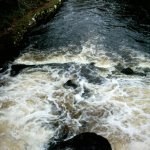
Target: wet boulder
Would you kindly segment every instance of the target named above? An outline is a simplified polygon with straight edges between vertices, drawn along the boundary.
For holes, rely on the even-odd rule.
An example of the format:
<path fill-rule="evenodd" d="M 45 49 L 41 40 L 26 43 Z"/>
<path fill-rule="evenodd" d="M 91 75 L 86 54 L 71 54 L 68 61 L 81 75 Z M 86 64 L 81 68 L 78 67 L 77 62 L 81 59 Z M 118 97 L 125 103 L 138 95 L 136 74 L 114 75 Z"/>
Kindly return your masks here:
<path fill-rule="evenodd" d="M 23 69 L 33 66 L 31 65 L 19 64 L 15 64 L 11 66 L 10 76 L 11 74 L 11 76 L 15 76 L 18 75 Z"/>
<path fill-rule="evenodd" d="M 87 65 L 83 65 L 80 72 L 80 75 L 86 79 L 89 83 L 96 84 L 104 84 L 102 83 L 106 80 L 101 76 L 100 77 L 99 72 L 101 68 L 95 67 L 94 64 L 96 63 L 91 62 L 93 63 L 91 63 Z"/>
<path fill-rule="evenodd" d="M 93 66 L 95 65 L 95 62 L 92 62 L 88 65 Z"/>
<path fill-rule="evenodd" d="M 111 146 L 108 140 L 105 138 L 101 136 L 96 134 L 97 133 L 88 132 L 84 132 L 86 133 L 82 133 L 77 135 L 70 139 L 66 141 L 64 141 L 57 143 L 54 147 L 54 145 L 49 147 L 48 150 L 64 150 L 68 149 L 73 150 L 112 150 Z"/>
<path fill-rule="evenodd" d="M 135 74 L 133 70 L 130 68 L 126 68 L 122 69 L 121 73 L 128 75 L 132 75 Z"/>
<path fill-rule="evenodd" d="M 144 72 L 140 72 L 134 71 L 130 68 L 126 68 L 122 69 L 121 73 L 128 75 L 133 75 L 142 76 L 146 76 L 146 73 Z"/>
<path fill-rule="evenodd" d="M 67 88 L 71 87 L 75 89 L 79 86 L 75 83 L 74 82 L 73 80 L 68 80 L 64 85 L 65 88 Z"/>

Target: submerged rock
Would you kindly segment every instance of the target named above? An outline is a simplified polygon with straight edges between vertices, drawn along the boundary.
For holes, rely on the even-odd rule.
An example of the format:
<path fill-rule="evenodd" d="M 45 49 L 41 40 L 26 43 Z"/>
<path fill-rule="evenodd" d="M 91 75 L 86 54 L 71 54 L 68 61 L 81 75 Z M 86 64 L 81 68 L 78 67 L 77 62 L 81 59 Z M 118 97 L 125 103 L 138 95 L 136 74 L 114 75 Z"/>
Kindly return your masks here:
<path fill-rule="evenodd" d="M 98 72 L 100 71 L 100 68 L 94 66 L 95 63 L 91 62 L 93 63 L 91 63 L 88 65 L 83 65 L 80 72 L 80 75 L 86 79 L 89 83 L 96 84 L 102 84 L 105 80 L 105 78 L 101 76 L 100 76 Z"/>
<path fill-rule="evenodd" d="M 126 68 L 122 69 L 121 73 L 128 75 L 132 75 L 135 74 L 133 70 L 130 68 Z"/>
<path fill-rule="evenodd" d="M 70 139 L 69 140 L 60 142 L 54 145 L 49 147 L 48 150 L 64 150 L 68 149 L 75 150 L 112 150 L 111 146 L 108 140 L 105 138 L 101 136 L 96 134 L 97 133 L 88 132 L 84 132 L 86 133 L 82 133 L 78 135 L 77 135 Z"/>
<path fill-rule="evenodd" d="M 12 65 L 11 68 L 10 74 L 11 76 L 15 76 L 19 74 L 20 72 L 21 71 L 26 68 L 29 67 L 34 66 L 32 65 L 18 64 L 14 64 L 16 65 Z"/>
<path fill-rule="evenodd" d="M 33 69 L 37 68 L 35 69 L 40 68 L 40 69 L 45 66 L 49 66 L 53 68 L 63 68 L 64 69 L 69 67 L 69 65 L 67 64 L 62 64 L 64 65 L 57 63 L 51 63 L 49 64 L 37 64 L 39 65 L 35 64 L 31 65 L 21 64 L 13 64 L 11 67 L 10 75 L 12 76 L 16 76 L 17 75 L 22 71 L 27 68 L 30 69 L 31 68 L 35 68 Z M 40 58 L 41 57 L 37 58 L 40 59 Z M 69 86 L 69 83 L 68 84 Z"/>
<path fill-rule="evenodd" d="M 134 71 L 130 68 L 126 68 L 122 69 L 121 73 L 128 75 L 135 75 L 142 76 L 146 76 L 146 73 Z"/>
<path fill-rule="evenodd" d="M 89 98 L 91 96 L 91 92 L 90 89 L 89 89 L 85 87 L 84 88 L 84 92 L 82 93 L 82 97 L 87 98 Z"/>
<path fill-rule="evenodd" d="M 8 64 L 3 64 L 5 65 L 0 65 L 0 73 L 4 73 L 8 68 Z"/>
<path fill-rule="evenodd" d="M 65 88 L 71 87 L 75 89 L 77 88 L 77 84 L 72 81 L 73 80 L 68 80 L 64 85 Z"/>

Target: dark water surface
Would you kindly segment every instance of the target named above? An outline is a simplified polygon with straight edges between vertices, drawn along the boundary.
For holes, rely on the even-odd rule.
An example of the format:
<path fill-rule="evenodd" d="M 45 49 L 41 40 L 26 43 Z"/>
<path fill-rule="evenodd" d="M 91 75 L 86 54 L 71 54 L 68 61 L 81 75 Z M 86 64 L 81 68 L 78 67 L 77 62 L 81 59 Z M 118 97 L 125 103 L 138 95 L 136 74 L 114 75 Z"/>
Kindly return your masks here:
<path fill-rule="evenodd" d="M 61 138 L 63 131 L 68 133 L 65 138 L 68 138 L 79 133 L 89 131 L 95 132 L 107 138 L 110 142 L 114 150 L 143 150 L 141 149 L 149 150 L 150 144 L 150 98 L 150 15 L 146 9 L 140 5 L 135 5 L 115 0 L 67 0 L 61 9 L 51 21 L 34 29 L 29 33 L 25 48 L 21 50 L 20 55 L 9 65 L 16 64 L 34 65 L 23 69 L 16 77 L 10 77 L 9 73 L 10 69 L 1 75 L 0 100 L 0 146 L 0 150 L 8 149 L 9 150 L 42 150 L 46 148 L 49 138 Z M 137 74 L 127 76 L 121 73 L 121 69 L 131 67 Z M 63 85 L 70 79 L 77 85 L 77 89 Z"/>

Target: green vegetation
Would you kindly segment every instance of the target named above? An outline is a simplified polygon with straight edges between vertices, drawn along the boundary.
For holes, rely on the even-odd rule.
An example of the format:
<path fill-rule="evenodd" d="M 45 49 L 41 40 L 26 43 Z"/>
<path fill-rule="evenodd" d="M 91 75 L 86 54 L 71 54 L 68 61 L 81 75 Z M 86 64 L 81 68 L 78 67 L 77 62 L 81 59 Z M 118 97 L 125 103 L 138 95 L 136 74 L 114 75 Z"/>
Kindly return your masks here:
<path fill-rule="evenodd" d="M 11 4 L 2 1 L 0 1 L 0 23 L 1 21 L 0 26 L 0 30 L 3 30 L 11 26 L 11 23 L 15 20 L 17 20 L 23 17 L 28 11 L 33 10 L 39 7 L 40 6 L 41 6 L 47 2 L 48 4 L 49 0 L 19 0 L 19 2 L 18 3 L 14 3 L 14 5 L 11 5 L 13 4 L 11 1 Z"/>
<path fill-rule="evenodd" d="M 1 65 L 5 64 L 6 61 L 14 59 L 13 58 L 13 57 L 18 55 L 19 48 L 22 44 L 22 42 L 26 34 L 27 33 L 34 27 L 44 22 L 46 22 L 51 19 L 61 5 L 63 0 L 0 0 L 0 66 Z M 3 7 L 1 4 L 4 4 Z"/>
<path fill-rule="evenodd" d="M 24 37 L 25 33 L 26 33 L 31 29 L 36 26 L 36 25 L 48 20 L 49 19 L 53 16 L 56 11 L 60 6 L 62 4 L 62 0 L 20 0 L 18 5 L 12 7 L 10 6 L 5 9 L 0 9 L 0 15 L 1 13 L 0 19 L 2 19 L 0 27 L 0 49 L 8 49 L 8 45 L 12 47 L 15 46 L 15 47 L 18 46 Z"/>

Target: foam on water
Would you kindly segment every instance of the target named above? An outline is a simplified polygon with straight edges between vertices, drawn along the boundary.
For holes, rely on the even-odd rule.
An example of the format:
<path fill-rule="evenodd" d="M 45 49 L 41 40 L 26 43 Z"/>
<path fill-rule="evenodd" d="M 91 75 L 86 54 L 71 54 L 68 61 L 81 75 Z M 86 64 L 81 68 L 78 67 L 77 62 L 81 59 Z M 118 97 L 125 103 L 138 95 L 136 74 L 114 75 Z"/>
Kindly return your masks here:
<path fill-rule="evenodd" d="M 135 149 L 139 150 L 143 149 L 148 150 L 150 146 L 150 123 L 150 110 L 149 112 L 150 103 L 149 99 L 150 95 L 150 83 L 149 76 L 145 77 L 139 76 L 128 76 L 119 74 L 111 77 L 107 76 L 115 70 L 115 66 L 120 60 L 115 61 L 102 51 L 96 55 L 95 54 L 92 47 L 83 46 L 83 51 L 79 54 L 70 56 L 66 54 L 67 55 L 50 56 L 52 55 L 43 55 L 43 60 L 39 61 L 34 58 L 40 54 L 24 53 L 14 63 L 32 64 L 59 63 L 74 62 L 69 69 L 52 68 L 51 66 L 44 67 L 44 72 L 37 68 L 27 69 L 14 78 L 9 77 L 9 75 L 5 75 L 9 82 L 4 86 L 0 88 L 1 92 L 0 103 L 0 117 L 1 121 L 0 126 L 0 140 L 1 150 L 9 149 L 10 150 L 16 149 L 23 150 L 40 150 L 45 148 L 48 141 L 51 137 L 55 136 L 57 131 L 59 133 L 63 126 L 67 126 L 69 130 L 69 137 L 80 132 L 91 131 L 98 133 L 109 139 L 114 150 L 131 150 Z M 87 66 L 90 62 L 94 62 L 97 67 L 105 68 L 105 76 L 101 69 L 96 71 L 97 73 L 105 78 L 101 84 L 91 82 L 81 74 L 81 69 Z M 78 86 L 76 90 L 70 87 L 66 88 L 62 85 L 69 79 L 73 79 Z M 143 67 L 142 62 L 149 63 L 149 60 L 145 60 L 144 55 L 136 55 L 136 60 L 140 62 L 135 67 Z"/>
<path fill-rule="evenodd" d="M 8 86 L 1 87 L 1 94 L 0 101 L 1 107 L 0 112 L 1 116 L 0 131 L 0 140 L 1 150 L 10 149 L 10 150 L 14 149 L 33 149 L 35 150 L 42 149 L 44 142 L 54 135 L 54 131 L 52 125 L 48 123 L 50 123 L 57 119 L 57 115 L 51 115 L 52 107 L 48 99 L 49 94 L 51 90 L 51 85 L 46 82 L 51 81 L 50 77 L 46 74 L 41 72 L 37 72 L 23 75 L 19 75 L 15 78 L 11 79 Z"/>
<path fill-rule="evenodd" d="M 87 41 L 82 47 L 82 51 L 79 53 L 75 55 L 72 55 L 71 52 L 72 52 L 71 50 L 66 53 L 65 55 L 63 54 L 58 54 L 60 55 L 54 53 L 54 54 L 46 52 L 44 53 L 31 51 L 26 53 L 23 53 L 19 58 L 15 60 L 15 63 L 23 64 L 27 64 L 31 65 L 36 64 L 40 64 L 57 63 L 64 63 L 73 62 L 78 63 L 87 64 L 91 62 L 94 62 L 97 67 L 110 68 L 114 66 L 115 64 L 116 63 L 112 61 L 110 57 L 105 54 L 106 53 L 103 48 L 102 45 L 98 48 L 99 50 L 99 52 L 98 52 L 96 47 L 92 44 L 91 45 L 91 41 Z M 62 47 L 62 52 L 64 51 Z M 55 51 L 57 51 L 56 49 Z"/>

